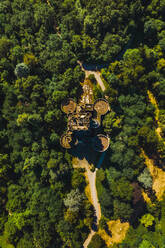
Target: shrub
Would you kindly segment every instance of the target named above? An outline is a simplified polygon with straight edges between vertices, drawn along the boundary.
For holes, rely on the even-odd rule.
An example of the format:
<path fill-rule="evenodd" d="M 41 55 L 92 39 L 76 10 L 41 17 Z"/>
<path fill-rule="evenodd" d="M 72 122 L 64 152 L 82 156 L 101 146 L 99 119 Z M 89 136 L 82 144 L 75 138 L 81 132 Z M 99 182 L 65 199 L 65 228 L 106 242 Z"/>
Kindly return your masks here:
<path fill-rule="evenodd" d="M 95 234 L 92 238 L 92 239 L 89 245 L 88 244 L 88 248 L 105 248 L 106 246 L 106 245 L 103 239 L 97 234 Z"/>
<path fill-rule="evenodd" d="M 22 77 L 26 78 L 29 74 L 29 67 L 24 63 L 20 63 L 16 65 L 15 71 L 14 71 L 16 76 L 19 78 L 24 78 Z"/>
<path fill-rule="evenodd" d="M 152 178 L 150 174 L 150 173 L 146 167 L 141 174 L 140 174 L 138 178 L 137 178 L 139 182 L 143 184 L 145 188 L 151 188 L 152 186 Z"/>

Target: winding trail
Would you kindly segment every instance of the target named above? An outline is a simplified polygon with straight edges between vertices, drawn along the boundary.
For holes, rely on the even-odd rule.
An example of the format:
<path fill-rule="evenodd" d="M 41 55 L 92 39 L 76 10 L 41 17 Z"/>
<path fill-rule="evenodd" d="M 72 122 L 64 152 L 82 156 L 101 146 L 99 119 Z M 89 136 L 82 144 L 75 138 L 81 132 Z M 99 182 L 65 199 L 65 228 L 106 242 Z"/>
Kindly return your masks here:
<path fill-rule="evenodd" d="M 84 159 L 77 159 L 75 163 L 73 163 L 73 167 L 76 168 L 84 168 L 85 170 L 85 174 L 86 180 L 89 186 L 90 191 L 91 201 L 95 211 L 95 219 L 93 225 L 94 228 L 90 230 L 90 232 L 88 236 L 83 245 L 83 248 L 87 248 L 93 236 L 96 232 L 98 230 L 96 230 L 99 223 L 99 221 L 101 217 L 101 209 L 100 204 L 98 198 L 96 186 L 96 174 L 98 169 L 98 165 L 100 167 L 105 155 L 105 151 L 103 154 L 102 153 L 98 162 L 97 167 L 93 173 L 90 169 L 90 165 L 87 160 L 88 159 L 82 158 Z"/>
<path fill-rule="evenodd" d="M 97 226 L 101 217 L 101 211 L 100 204 L 98 200 L 97 192 L 96 187 L 96 175 L 97 167 L 96 170 L 94 172 L 90 171 L 89 167 L 90 166 L 86 164 L 86 174 L 88 179 L 91 195 L 92 203 L 94 207 L 95 211 L 96 219 L 96 223 L 95 223 Z M 92 230 L 91 231 L 88 236 L 83 245 L 84 248 L 87 248 L 92 238 L 96 231 Z"/>
<path fill-rule="evenodd" d="M 101 154 L 97 167 L 93 173 L 90 169 L 90 164 L 89 166 L 87 159 L 79 160 L 79 164 L 81 164 L 80 168 L 81 167 L 82 167 L 86 169 L 86 177 L 89 183 L 89 185 L 91 196 L 93 206 L 95 210 L 96 220 L 94 224 L 97 226 L 98 226 L 100 218 L 101 218 L 101 209 L 97 194 L 96 183 L 96 173 L 98 169 L 99 168 L 100 168 L 103 161 L 104 160 L 105 152 L 102 154 Z M 105 92 L 105 86 L 101 78 L 101 73 L 98 71 L 87 70 L 85 69 L 80 61 L 77 61 L 77 62 L 80 66 L 83 72 L 84 70 L 85 74 L 85 78 L 86 80 L 89 76 L 89 75 L 93 74 L 95 77 L 103 92 L 104 90 Z M 91 229 L 91 230 L 88 236 L 83 245 L 84 248 L 87 248 L 90 242 L 96 231 Z"/>
<path fill-rule="evenodd" d="M 100 205 L 97 194 L 96 185 L 96 173 L 98 169 L 99 168 L 100 168 L 105 156 L 105 152 L 102 154 L 101 155 L 96 168 L 94 172 L 91 172 L 90 170 L 90 166 L 87 161 L 88 160 L 83 161 L 79 161 L 82 166 L 82 167 L 86 169 L 86 175 L 88 182 L 89 180 L 89 185 L 90 189 L 92 202 L 95 210 L 96 218 L 96 224 L 97 226 L 101 217 L 101 210 Z M 86 72 L 85 73 L 85 78 L 86 80 L 89 76 L 90 75 L 94 75 L 97 81 L 97 82 L 101 88 L 102 91 L 104 92 L 106 88 L 105 87 L 104 83 L 101 77 L 101 72 L 97 70 L 107 66 L 109 65 L 107 64 L 97 67 L 99 66 L 89 65 L 83 64 L 82 62 L 78 60 L 77 62 L 80 66 L 82 71 Z M 133 41 L 134 37 L 132 37 L 129 41 L 124 48 L 115 59 L 115 60 L 119 60 L 122 59 L 123 55 L 125 52 L 131 45 Z M 96 231 L 95 231 L 91 229 L 91 230 L 88 236 L 83 245 L 84 248 L 87 248 L 90 242 Z"/>
<path fill-rule="evenodd" d="M 96 221 L 97 226 L 101 217 L 101 210 L 100 205 L 98 199 L 96 187 L 96 175 L 97 167 L 96 170 L 94 172 L 90 171 L 89 167 L 87 170 L 87 175 L 89 180 L 89 184 L 90 188 L 92 201 L 96 212 L 95 213 L 97 218 Z"/>
<path fill-rule="evenodd" d="M 84 248 L 87 248 L 91 240 L 95 233 L 92 229 L 90 233 L 91 234 L 89 234 L 87 239 L 86 240 L 83 245 Z"/>
<path fill-rule="evenodd" d="M 94 234 L 96 233 L 98 224 L 101 217 L 101 209 L 97 194 L 96 183 L 96 174 L 98 169 L 97 167 L 93 173 L 90 169 L 90 166 L 87 160 L 85 158 L 83 159 L 78 159 L 78 162 L 76 167 L 73 164 L 73 167 L 84 168 L 86 170 L 85 175 L 86 179 L 89 184 L 90 191 L 92 204 L 94 208 L 95 212 L 95 220 L 93 224 L 94 228 L 90 230 L 90 232 L 88 236 L 83 245 L 83 248 L 87 248 Z M 100 158 L 98 162 L 98 165 L 101 166 L 101 160 L 103 163 L 103 153 Z"/>

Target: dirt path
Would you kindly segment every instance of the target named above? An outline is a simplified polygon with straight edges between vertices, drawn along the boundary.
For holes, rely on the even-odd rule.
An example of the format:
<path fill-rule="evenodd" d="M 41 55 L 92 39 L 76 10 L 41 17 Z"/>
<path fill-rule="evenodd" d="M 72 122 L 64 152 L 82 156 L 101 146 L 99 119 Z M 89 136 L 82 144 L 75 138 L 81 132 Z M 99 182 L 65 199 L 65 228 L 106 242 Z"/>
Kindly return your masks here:
<path fill-rule="evenodd" d="M 96 168 L 94 172 L 93 172 L 90 170 L 91 164 L 90 165 L 86 158 L 80 159 L 77 157 L 75 157 L 72 162 L 73 166 L 73 168 L 84 168 L 85 170 L 85 176 L 87 184 L 88 192 L 86 192 L 87 197 L 93 206 L 94 207 L 95 215 L 94 221 L 92 227 L 95 229 L 93 230 L 91 229 L 89 234 L 83 245 L 83 248 L 87 248 L 94 234 L 96 233 L 98 224 L 101 217 L 101 209 L 100 204 L 98 198 L 96 186 L 96 175 L 98 168 Z M 105 155 L 105 151 L 103 154 L 102 153 L 99 160 L 98 158 L 98 162 L 97 167 L 100 167 L 103 161 Z"/>
<path fill-rule="evenodd" d="M 90 233 L 91 234 L 89 234 L 87 239 L 86 240 L 83 245 L 84 248 L 87 248 L 91 240 L 95 233 L 92 229 Z"/>
<path fill-rule="evenodd" d="M 154 163 L 154 161 L 147 156 L 144 151 L 145 150 L 142 150 L 142 154 L 145 159 L 145 162 L 148 168 L 153 179 L 152 189 L 156 192 L 157 199 L 160 201 L 162 200 L 162 197 L 165 191 L 165 172 L 161 169 L 157 167 Z"/>
<path fill-rule="evenodd" d="M 92 203 L 94 207 L 95 211 L 96 219 L 96 223 L 95 223 L 97 226 L 101 217 L 101 209 L 98 198 L 97 194 L 96 185 L 96 177 L 97 167 L 93 173 L 90 169 L 90 166 L 87 161 L 88 160 L 84 159 L 78 161 L 78 166 L 86 169 L 86 177 L 89 184 L 90 191 Z M 85 79 L 89 77 L 89 75 L 93 74 L 95 77 L 103 92 L 105 90 L 105 86 L 101 78 L 101 74 L 99 71 L 85 70 L 81 62 L 79 61 L 77 61 L 81 68 L 85 73 Z M 91 231 L 88 236 L 83 245 L 84 248 L 87 248 L 92 238 L 96 231 L 95 231 L 91 229 Z M 104 153 L 98 163 L 99 167 L 100 167 L 103 161 L 105 155 Z"/>
<path fill-rule="evenodd" d="M 156 128 L 156 132 L 160 140 L 162 140 L 161 132 L 162 132 L 161 128 L 160 128 L 159 113 L 159 108 L 156 100 L 154 96 L 151 91 L 147 90 L 149 91 L 147 91 L 150 102 L 155 106 L 155 117 L 158 127 Z M 163 141 L 163 142 L 165 146 L 165 141 Z"/>
<path fill-rule="evenodd" d="M 80 66 L 83 72 L 84 70 L 85 74 L 85 78 L 88 78 L 91 74 L 95 76 L 96 79 L 102 90 L 103 91 L 105 91 L 105 86 L 101 78 L 101 73 L 99 71 L 85 70 L 81 62 L 79 61 L 77 61 Z"/>
<path fill-rule="evenodd" d="M 85 168 L 86 171 L 85 174 L 86 179 L 89 186 L 90 198 L 92 199 L 90 200 L 95 210 L 96 219 L 96 223 L 95 223 L 97 226 L 101 217 L 101 209 L 100 204 L 98 200 L 97 192 L 96 187 L 96 173 L 98 169 L 96 168 L 94 172 L 93 173 L 90 169 L 90 166 L 88 162 L 85 158 L 81 160 L 77 158 L 73 162 L 73 167 L 76 168 Z M 87 248 L 92 238 L 95 233 L 95 231 L 91 229 L 91 230 L 88 236 L 83 245 L 84 248 Z"/>
<path fill-rule="evenodd" d="M 96 170 L 93 172 L 91 172 L 89 168 L 86 168 L 87 172 L 87 174 L 89 182 L 90 189 L 92 201 L 94 208 L 95 208 L 97 220 L 96 219 L 97 223 L 98 224 L 101 217 L 101 210 L 100 205 L 98 199 L 96 187 L 96 175 L 97 167 Z"/>
<path fill-rule="evenodd" d="M 96 218 L 96 222 L 97 226 L 101 217 L 101 210 L 100 205 L 98 199 L 96 187 L 96 173 L 97 169 L 93 172 L 90 171 L 89 166 L 86 166 L 86 174 L 88 179 L 91 195 L 92 203 L 94 207 L 95 211 Z M 83 245 L 84 248 L 87 248 L 92 238 L 95 233 L 94 229 L 93 231 L 92 229 L 88 236 Z"/>

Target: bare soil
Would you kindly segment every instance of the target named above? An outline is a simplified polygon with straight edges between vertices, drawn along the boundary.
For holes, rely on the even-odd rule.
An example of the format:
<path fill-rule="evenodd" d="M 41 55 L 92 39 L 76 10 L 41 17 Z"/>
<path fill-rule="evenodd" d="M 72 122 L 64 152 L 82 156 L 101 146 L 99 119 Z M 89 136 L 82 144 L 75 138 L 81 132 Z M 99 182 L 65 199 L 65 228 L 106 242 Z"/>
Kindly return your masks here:
<path fill-rule="evenodd" d="M 148 157 L 144 152 L 142 149 L 142 155 L 144 156 L 146 165 L 150 172 L 153 179 L 153 183 L 152 187 L 154 191 L 155 189 L 156 195 L 158 200 L 161 201 L 162 199 L 162 197 L 165 191 L 165 172 L 161 169 L 159 168 L 155 165 L 153 160 L 148 158 Z"/>
<path fill-rule="evenodd" d="M 108 227 L 111 234 L 111 236 L 106 233 L 105 230 L 101 229 L 99 229 L 98 234 L 103 238 L 105 242 L 108 247 L 112 247 L 114 243 L 121 243 L 124 239 L 127 232 L 129 228 L 129 224 L 128 222 L 122 223 L 118 220 L 114 221 L 115 220 L 107 222 Z"/>
<path fill-rule="evenodd" d="M 73 167 L 76 168 L 85 168 L 86 172 L 85 173 L 85 177 L 87 182 L 87 186 L 85 192 L 87 196 L 87 197 L 94 207 L 97 220 L 96 218 L 97 225 L 98 224 L 101 217 L 101 211 L 100 204 L 98 200 L 97 192 L 96 187 L 96 174 L 97 168 L 93 173 L 90 169 L 90 165 L 91 166 L 85 158 L 81 160 L 77 158 L 74 158 L 73 161 Z M 86 248 L 90 242 L 93 236 L 96 232 L 92 230 L 91 230 L 90 234 L 89 234 L 87 239 L 85 241 L 83 247 Z"/>
<path fill-rule="evenodd" d="M 158 136 L 159 139 L 162 140 L 161 132 L 162 132 L 160 125 L 159 118 L 159 110 L 157 102 L 154 96 L 151 91 L 148 90 L 147 93 L 148 93 L 148 97 L 150 101 L 155 107 L 155 119 L 157 123 L 158 127 L 156 128 L 156 132 Z M 165 141 L 163 140 L 164 145 L 165 145 Z"/>
<path fill-rule="evenodd" d="M 109 108 L 109 104 L 105 101 L 103 100 L 99 100 L 95 103 L 94 108 L 98 114 L 103 115 L 104 115 L 108 112 Z"/>

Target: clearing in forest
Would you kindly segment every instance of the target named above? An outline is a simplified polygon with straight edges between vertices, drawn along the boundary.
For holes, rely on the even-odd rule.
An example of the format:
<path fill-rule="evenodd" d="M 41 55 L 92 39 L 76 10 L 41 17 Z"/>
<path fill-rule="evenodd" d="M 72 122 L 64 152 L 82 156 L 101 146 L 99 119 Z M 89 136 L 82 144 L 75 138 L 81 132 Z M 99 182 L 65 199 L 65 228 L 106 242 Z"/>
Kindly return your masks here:
<path fill-rule="evenodd" d="M 156 195 L 158 200 L 161 201 L 162 199 L 163 194 L 165 191 L 165 173 L 162 169 L 158 168 L 155 164 L 154 166 L 154 162 L 153 160 L 148 158 L 148 157 L 142 149 L 142 154 L 145 159 L 145 164 L 146 162 L 147 167 L 149 170 L 153 179 L 153 183 L 152 187 L 154 191 L 155 189 Z"/>
<path fill-rule="evenodd" d="M 161 131 L 161 129 L 159 119 L 159 110 L 157 102 L 154 96 L 151 91 L 148 90 L 147 93 L 150 101 L 155 107 L 155 119 L 157 123 L 158 127 L 156 128 L 156 132 L 160 140 L 162 140 Z M 164 144 L 165 146 L 165 141 L 163 142 Z"/>
<path fill-rule="evenodd" d="M 148 203 L 148 204 L 152 204 L 152 202 L 150 198 L 147 193 L 143 190 L 142 191 L 142 195 L 144 199 L 144 201 Z"/>
<path fill-rule="evenodd" d="M 111 236 L 107 234 L 105 230 L 101 229 L 99 229 L 98 233 L 105 242 L 108 247 L 110 247 L 115 243 L 121 243 L 124 239 L 127 232 L 129 228 L 129 224 L 128 222 L 122 223 L 121 224 L 120 220 L 115 220 L 107 222 L 108 228 L 111 234 Z"/>

